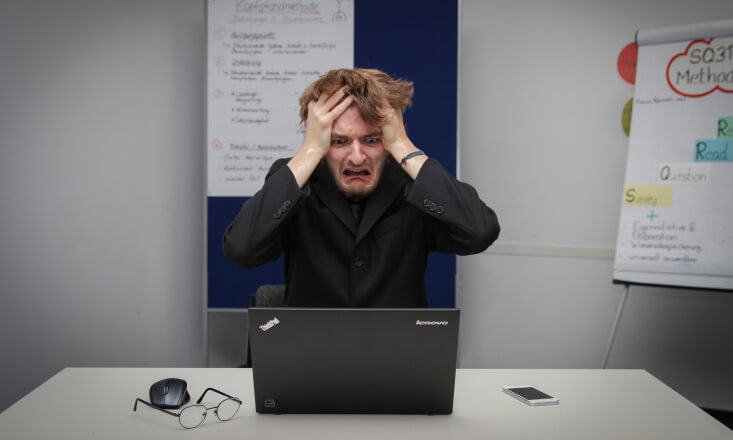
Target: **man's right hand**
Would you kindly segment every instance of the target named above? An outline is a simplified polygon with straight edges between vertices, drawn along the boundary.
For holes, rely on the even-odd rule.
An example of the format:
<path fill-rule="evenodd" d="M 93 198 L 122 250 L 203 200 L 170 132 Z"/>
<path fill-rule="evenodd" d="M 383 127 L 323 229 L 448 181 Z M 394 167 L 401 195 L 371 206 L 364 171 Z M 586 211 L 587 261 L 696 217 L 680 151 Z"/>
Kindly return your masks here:
<path fill-rule="evenodd" d="M 322 158 L 328 153 L 331 143 L 331 132 L 333 123 L 352 103 L 354 99 L 351 95 L 342 98 L 348 93 L 345 85 L 330 96 L 323 94 L 317 100 L 311 101 L 308 105 L 308 114 L 304 142 L 300 150 L 287 164 L 296 179 L 298 186 L 302 188 L 309 178 Z"/>

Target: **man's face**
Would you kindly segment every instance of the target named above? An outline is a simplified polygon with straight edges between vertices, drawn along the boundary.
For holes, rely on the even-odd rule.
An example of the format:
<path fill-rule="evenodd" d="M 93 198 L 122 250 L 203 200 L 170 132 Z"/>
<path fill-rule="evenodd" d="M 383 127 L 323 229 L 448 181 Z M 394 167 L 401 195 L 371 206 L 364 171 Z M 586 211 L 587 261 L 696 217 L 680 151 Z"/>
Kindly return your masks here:
<path fill-rule="evenodd" d="M 349 198 L 353 200 L 358 200 L 370 194 L 377 186 L 385 164 L 387 153 L 382 144 L 381 129 L 363 120 L 360 113 L 356 107 L 350 107 L 334 121 L 331 136 L 331 145 L 326 157 L 327 164 L 339 189 Z"/>

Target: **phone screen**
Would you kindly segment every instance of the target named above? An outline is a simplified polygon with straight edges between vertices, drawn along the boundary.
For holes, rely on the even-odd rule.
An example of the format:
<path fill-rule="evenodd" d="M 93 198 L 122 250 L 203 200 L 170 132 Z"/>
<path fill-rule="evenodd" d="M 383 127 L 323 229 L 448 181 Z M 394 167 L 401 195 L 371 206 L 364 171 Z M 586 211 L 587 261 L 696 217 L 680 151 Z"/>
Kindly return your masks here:
<path fill-rule="evenodd" d="M 542 392 L 532 387 L 516 387 L 514 388 L 509 388 L 509 390 L 527 400 L 546 399 L 552 399 L 553 397 Z"/>

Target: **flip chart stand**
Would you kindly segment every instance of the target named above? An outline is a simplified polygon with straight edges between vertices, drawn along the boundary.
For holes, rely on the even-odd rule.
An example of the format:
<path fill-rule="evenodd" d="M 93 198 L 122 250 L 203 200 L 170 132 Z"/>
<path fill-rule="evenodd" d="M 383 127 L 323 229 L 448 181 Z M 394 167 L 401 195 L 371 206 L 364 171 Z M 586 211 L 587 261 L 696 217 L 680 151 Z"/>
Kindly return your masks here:
<path fill-rule="evenodd" d="M 606 351 L 603 359 L 602 368 L 604 369 L 607 367 L 608 359 L 614 343 L 618 328 L 621 317 L 628 295 L 630 284 L 624 284 L 624 289 L 613 326 Z"/>

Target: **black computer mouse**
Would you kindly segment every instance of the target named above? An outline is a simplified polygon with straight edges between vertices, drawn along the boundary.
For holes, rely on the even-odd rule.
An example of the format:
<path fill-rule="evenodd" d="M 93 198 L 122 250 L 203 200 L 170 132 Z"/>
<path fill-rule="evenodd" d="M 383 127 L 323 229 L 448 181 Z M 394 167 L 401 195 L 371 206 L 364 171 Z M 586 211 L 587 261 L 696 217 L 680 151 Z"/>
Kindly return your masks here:
<path fill-rule="evenodd" d="M 169 378 L 158 381 L 150 387 L 149 395 L 151 404 L 157 407 L 170 409 L 175 408 L 179 408 L 190 400 L 190 396 L 187 390 L 187 384 L 185 380 L 176 378 Z"/>

